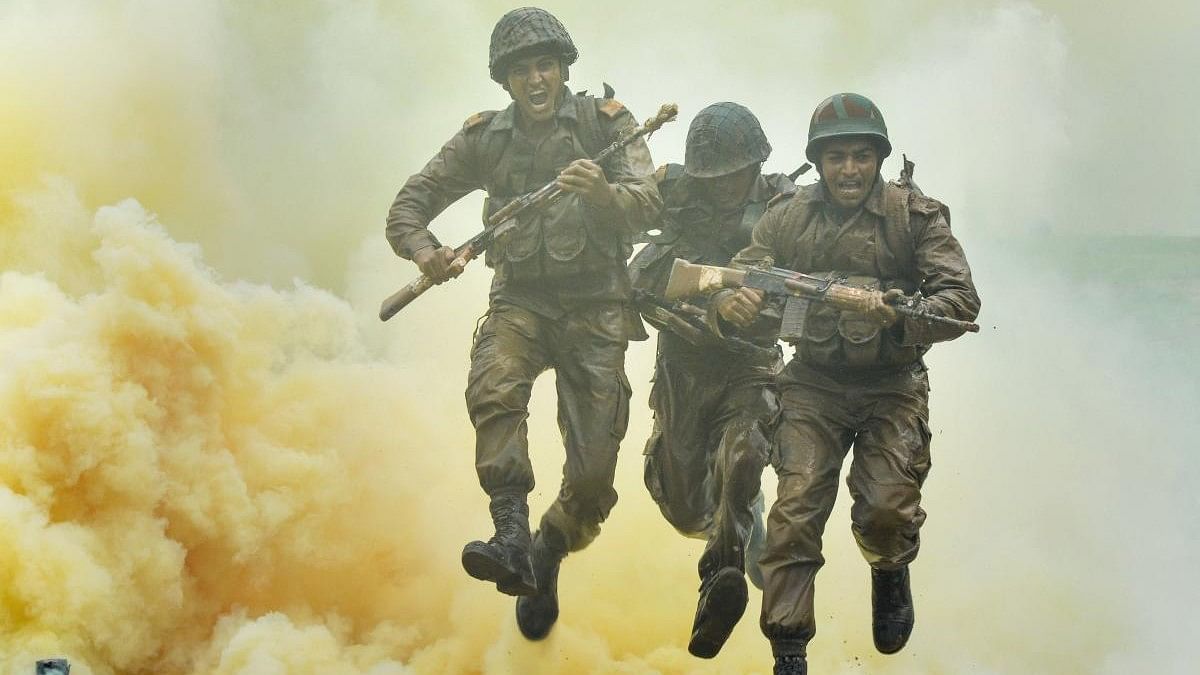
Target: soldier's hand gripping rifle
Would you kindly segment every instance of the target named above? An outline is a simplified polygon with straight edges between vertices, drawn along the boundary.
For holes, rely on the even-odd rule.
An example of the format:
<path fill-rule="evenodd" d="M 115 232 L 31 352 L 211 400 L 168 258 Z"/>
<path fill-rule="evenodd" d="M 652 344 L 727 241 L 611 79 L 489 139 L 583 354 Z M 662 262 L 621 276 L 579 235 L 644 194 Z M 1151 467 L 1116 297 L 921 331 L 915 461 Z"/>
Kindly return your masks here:
<path fill-rule="evenodd" d="M 451 271 L 462 271 L 469 262 L 480 255 L 517 226 L 517 216 L 531 210 L 545 207 L 560 198 L 565 192 L 558 187 L 557 179 L 538 189 L 514 199 L 487 219 L 485 229 L 454 249 L 455 258 L 449 265 Z M 678 108 L 677 104 L 664 104 L 659 110 L 658 114 L 636 129 L 628 130 L 591 160 L 598 164 L 642 137 L 652 133 L 677 116 Z M 422 274 L 382 302 L 379 315 L 382 321 L 388 320 L 435 284 L 429 276 Z"/>
<path fill-rule="evenodd" d="M 675 259 L 665 294 L 667 301 L 711 293 L 721 289 L 743 287 L 759 289 L 767 293 L 786 295 L 803 300 L 827 303 L 838 309 L 857 312 L 868 312 L 883 295 L 881 291 L 860 288 L 841 283 L 834 279 L 826 279 L 780 268 L 770 267 L 738 269 L 689 263 L 680 259 Z M 950 326 L 969 332 L 980 332 L 977 324 L 938 315 L 920 309 L 916 298 L 902 298 L 890 305 L 899 315 L 923 321 Z M 785 332 L 800 332 L 786 329 L 789 323 L 803 322 L 803 311 L 807 309 L 807 304 L 797 305 L 790 301 L 784 312 Z"/>

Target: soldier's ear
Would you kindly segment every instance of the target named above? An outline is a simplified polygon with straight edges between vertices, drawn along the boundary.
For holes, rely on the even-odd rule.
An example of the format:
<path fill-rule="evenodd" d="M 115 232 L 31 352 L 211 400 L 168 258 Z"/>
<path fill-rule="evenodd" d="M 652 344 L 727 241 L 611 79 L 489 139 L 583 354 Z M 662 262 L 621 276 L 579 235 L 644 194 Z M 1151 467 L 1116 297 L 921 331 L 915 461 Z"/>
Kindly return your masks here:
<path fill-rule="evenodd" d="M 569 79 L 569 66 L 564 60 L 560 59 L 560 69 L 562 77 L 562 80 L 565 84 Z"/>

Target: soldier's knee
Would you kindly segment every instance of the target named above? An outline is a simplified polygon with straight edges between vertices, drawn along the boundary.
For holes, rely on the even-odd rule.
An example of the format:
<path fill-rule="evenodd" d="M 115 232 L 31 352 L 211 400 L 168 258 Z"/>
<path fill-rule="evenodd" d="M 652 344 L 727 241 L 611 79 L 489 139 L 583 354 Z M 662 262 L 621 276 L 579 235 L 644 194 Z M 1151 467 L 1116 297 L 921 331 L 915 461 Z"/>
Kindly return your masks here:
<path fill-rule="evenodd" d="M 856 500 L 852 508 L 852 519 L 857 527 L 865 533 L 886 533 L 909 527 L 914 523 L 918 509 L 917 504 L 918 496 L 914 490 L 895 490 L 886 496 L 863 497 Z"/>
<path fill-rule="evenodd" d="M 473 381 L 466 391 L 465 396 L 469 415 L 473 423 L 477 426 L 507 415 L 526 415 L 529 398 L 528 387 L 522 386 L 512 378 L 494 377 Z"/>
<path fill-rule="evenodd" d="M 691 505 L 667 502 L 659 502 L 660 511 L 671 526 L 684 536 L 693 537 L 701 535 L 708 531 L 712 522 L 712 515 L 708 510 Z"/>

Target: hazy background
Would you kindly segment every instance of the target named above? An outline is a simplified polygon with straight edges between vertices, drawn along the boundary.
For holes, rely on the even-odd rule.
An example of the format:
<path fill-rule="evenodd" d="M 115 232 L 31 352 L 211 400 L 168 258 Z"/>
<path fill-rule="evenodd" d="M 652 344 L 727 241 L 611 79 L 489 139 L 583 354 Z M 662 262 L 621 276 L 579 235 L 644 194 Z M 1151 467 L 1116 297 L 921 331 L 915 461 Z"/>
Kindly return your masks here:
<path fill-rule="evenodd" d="M 0 0 L 0 669 L 26 674 L 37 657 L 67 655 L 80 673 L 769 673 L 769 647 L 756 628 L 757 598 L 720 657 L 708 663 L 686 655 L 701 544 L 674 535 L 640 486 L 652 342 L 632 346 L 628 359 L 636 406 L 617 474 L 621 499 L 598 542 L 563 567 L 561 621 L 547 642 L 530 645 L 516 632 L 511 600 L 464 576 L 457 560 L 462 542 L 488 534 L 485 501 L 472 472 L 473 438 L 462 400 L 471 330 L 486 306 L 487 272 L 481 265 L 380 325 L 377 303 L 415 273 L 383 241 L 383 217 L 396 191 L 472 113 L 508 103 L 485 69 L 491 26 L 513 4 L 406 2 L 89 2 Z M 1200 12 L 1194 3 L 1149 2 L 1109 9 L 1063 2 L 753 3 L 667 2 L 543 3 L 567 25 L 581 51 L 569 85 L 598 92 L 607 81 L 639 119 L 674 100 L 682 117 L 650 140 L 656 162 L 680 161 L 687 122 L 704 104 L 735 99 L 757 113 L 775 149 L 767 170 L 790 171 L 802 161 L 808 115 L 834 91 L 861 91 L 882 107 L 898 154 L 883 169 L 895 176 L 901 151 L 917 162 L 916 182 L 950 206 L 983 299 L 982 331 L 931 352 L 934 469 L 927 486 L 923 553 L 914 568 L 918 629 L 902 654 L 883 658 L 870 647 L 868 570 L 852 544 L 844 493 L 826 531 L 827 566 L 818 579 L 819 634 L 809 650 L 814 673 L 1189 673 L 1197 607 L 1200 364 L 1193 340 L 1200 327 L 1200 161 L 1193 113 L 1200 102 Z M 554 498 L 562 459 L 549 375 L 535 388 L 530 437 L 538 479 L 534 511 Z M 480 196 L 469 196 L 434 223 L 441 240 L 456 243 L 479 228 Z"/>

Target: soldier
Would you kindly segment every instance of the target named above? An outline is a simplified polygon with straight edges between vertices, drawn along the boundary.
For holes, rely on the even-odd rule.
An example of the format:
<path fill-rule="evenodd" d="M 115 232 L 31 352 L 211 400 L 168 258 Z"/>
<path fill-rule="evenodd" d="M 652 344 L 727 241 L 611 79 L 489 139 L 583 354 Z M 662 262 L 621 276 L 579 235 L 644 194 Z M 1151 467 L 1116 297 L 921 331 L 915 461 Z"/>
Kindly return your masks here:
<path fill-rule="evenodd" d="M 461 562 L 470 576 L 495 583 L 500 592 L 518 596 L 516 616 L 523 635 L 532 640 L 544 638 L 558 617 L 557 578 L 560 560 L 590 544 L 616 501 L 613 480 L 618 447 L 627 427 L 630 389 L 623 369 L 627 340 L 647 337 L 632 304 L 626 261 L 633 235 L 655 219 L 662 203 L 650 174 L 654 170 L 646 144 L 639 140 L 599 165 L 588 160 L 637 123 L 618 101 L 570 93 L 564 84 L 578 51 L 561 22 L 541 8 L 519 8 L 502 16 L 490 37 L 490 76 L 508 92 L 513 101 L 504 111 L 477 113 L 397 195 L 387 218 L 387 238 L 398 255 L 412 260 L 437 283 L 457 274 L 452 248 L 441 245 L 426 227 L 447 206 L 473 190 L 485 188 L 489 215 L 513 198 L 555 180 L 567 194 L 546 209 L 523 219 L 510 237 L 487 252 L 486 263 L 495 269 L 488 312 L 474 339 L 466 396 L 468 412 L 476 431 L 476 466 L 481 487 L 489 496 L 495 536 L 465 545 Z M 567 453 L 561 490 L 531 540 L 526 497 L 535 484 L 527 449 L 527 407 L 534 378 L 551 367 L 556 371 L 559 421 Z"/>
<path fill-rule="evenodd" d="M 730 344 L 700 330 L 673 332 L 680 322 L 664 323 L 664 308 L 648 299 L 639 303 L 647 320 L 660 329 L 650 405 L 656 421 L 645 451 L 645 483 L 666 518 L 681 534 L 708 540 L 698 568 L 702 584 L 688 651 L 708 659 L 717 654 L 744 611 L 747 600 L 745 570 L 758 588 L 763 587 L 758 562 L 764 535 L 760 478 L 768 458 L 770 430 L 779 409 L 773 381 L 783 363 L 774 335 L 758 338 L 758 347 L 732 352 Z M 687 135 L 684 165 L 665 164 L 654 174 L 666 208 L 658 231 L 630 264 L 635 287 L 661 297 L 674 258 L 723 266 L 750 241 L 750 231 L 772 197 L 795 188 L 785 174 L 761 175 L 761 166 L 772 150 L 756 117 L 740 104 L 725 102 L 706 107 L 693 119 Z"/>
<path fill-rule="evenodd" d="M 779 476 L 778 499 L 770 512 L 763 565 L 765 582 L 761 627 L 772 643 L 776 675 L 806 673 L 806 648 L 816 629 L 813 611 L 814 578 L 823 561 L 820 538 L 836 497 L 839 471 L 848 449 L 855 450 L 847 481 L 852 499 L 852 532 L 871 569 L 874 643 L 881 653 L 895 653 L 905 645 L 914 623 L 908 564 L 916 557 L 925 513 L 920 506 L 920 489 L 929 470 L 928 379 L 922 357 L 932 343 L 956 338 L 962 330 L 898 315 L 887 302 L 920 291 L 919 309 L 964 321 L 976 318 L 980 304 L 963 251 L 951 232 L 948 208 L 900 183 L 885 184 L 879 174 L 880 162 L 892 152 L 885 124 L 877 106 L 861 95 L 845 93 L 829 97 L 817 107 L 811 119 L 806 155 L 818 168 L 820 180 L 778 200 L 755 227 L 751 244 L 734 258 L 734 266 L 748 266 L 772 260 L 775 265 L 803 272 L 836 275 L 855 285 L 886 291 L 870 313 L 841 312 L 821 303 L 810 303 L 801 334 L 795 337 L 796 354 L 779 378 L 782 412 L 772 460 Z M 763 301 L 755 290 L 721 291 L 711 299 L 722 319 L 736 325 L 750 324 Z"/>

